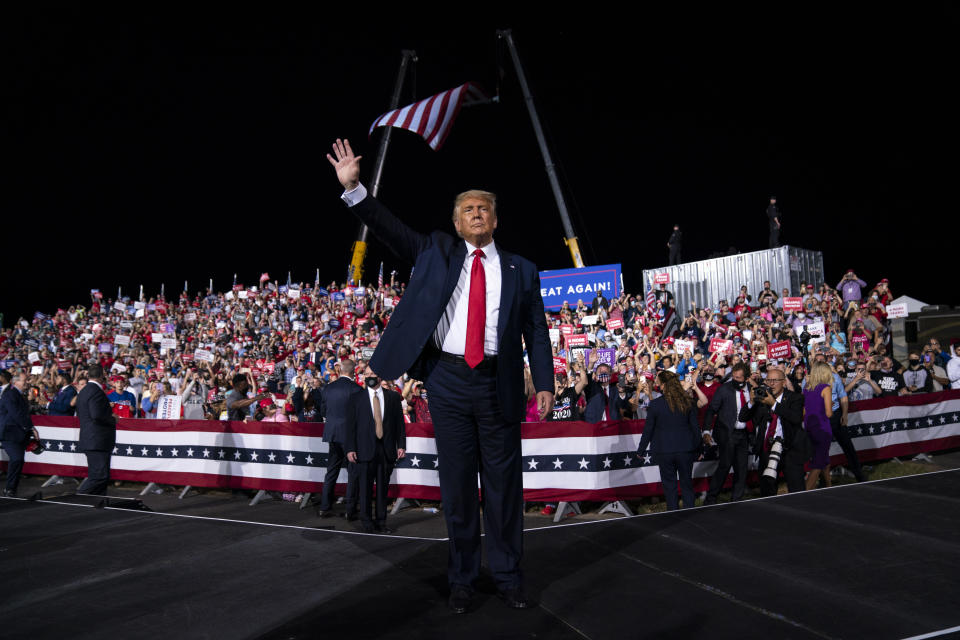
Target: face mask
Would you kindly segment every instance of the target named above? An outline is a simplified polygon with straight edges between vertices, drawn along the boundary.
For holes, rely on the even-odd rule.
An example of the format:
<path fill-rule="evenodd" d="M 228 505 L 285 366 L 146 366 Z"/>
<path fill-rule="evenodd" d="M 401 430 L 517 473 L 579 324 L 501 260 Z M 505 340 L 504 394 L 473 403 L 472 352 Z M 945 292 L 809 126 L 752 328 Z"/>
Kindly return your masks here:
<path fill-rule="evenodd" d="M 597 380 L 602 384 L 608 383 L 611 377 L 611 373 L 607 373 L 597 373 Z"/>
<path fill-rule="evenodd" d="M 917 359 L 911 359 L 909 362 L 911 368 L 915 368 L 913 369 L 919 368 L 921 362 Z"/>
<path fill-rule="evenodd" d="M 710 381 L 714 380 L 714 376 L 715 377 L 713 373 L 706 373 L 704 374 L 703 375 L 703 379 L 706 381 Z"/>
<path fill-rule="evenodd" d="M 799 312 L 797 315 L 798 318 L 802 320 L 803 319 L 805 318 L 805 313 L 803 312 Z"/>
<path fill-rule="evenodd" d="M 366 377 L 365 380 L 367 387 L 371 388 L 376 388 L 380 383 L 380 378 L 375 376 L 373 377 Z"/>
<path fill-rule="evenodd" d="M 734 386 L 735 389 L 740 390 L 744 389 L 746 385 L 746 381 L 738 381 L 734 380 L 733 382 Z"/>

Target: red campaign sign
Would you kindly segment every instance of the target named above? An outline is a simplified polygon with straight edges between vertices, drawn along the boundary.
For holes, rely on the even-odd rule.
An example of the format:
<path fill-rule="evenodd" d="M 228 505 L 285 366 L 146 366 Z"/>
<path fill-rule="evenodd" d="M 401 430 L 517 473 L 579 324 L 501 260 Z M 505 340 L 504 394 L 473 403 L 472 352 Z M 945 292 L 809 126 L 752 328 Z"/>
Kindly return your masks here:
<path fill-rule="evenodd" d="M 712 353 L 720 352 L 729 355 L 733 355 L 733 340 L 727 340 L 716 338 L 710 340 L 709 351 Z"/>
<path fill-rule="evenodd" d="M 770 359 L 786 359 L 790 357 L 792 353 L 790 341 L 781 341 L 779 342 L 769 344 L 767 348 L 767 354 Z"/>
<path fill-rule="evenodd" d="M 619 318 L 614 318 L 606 320 L 606 327 L 608 330 L 621 329 L 623 328 L 623 320 Z"/>
<path fill-rule="evenodd" d="M 163 372 L 165 367 L 164 361 L 163 360 L 159 360 L 156 367 L 159 372 Z"/>
<path fill-rule="evenodd" d="M 269 362 L 271 363 L 265 363 L 265 364 L 263 368 L 267 373 L 271 375 L 274 373 L 275 369 L 275 363 Z"/>
<path fill-rule="evenodd" d="M 783 300 L 783 307 L 785 312 L 797 312 L 802 310 L 803 306 L 801 297 L 784 297 Z"/>
<path fill-rule="evenodd" d="M 185 353 L 181 355 L 181 359 L 186 362 L 189 361 L 193 360 L 193 354 L 187 353 Z"/>
<path fill-rule="evenodd" d="M 71 369 L 71 362 L 68 360 L 58 360 L 58 366 L 59 370 L 68 371 Z"/>
<path fill-rule="evenodd" d="M 561 324 L 560 327 L 561 334 L 565 335 L 572 335 L 574 332 L 574 326 L 570 324 Z"/>
<path fill-rule="evenodd" d="M 562 374 L 566 373 L 566 359 L 558 357 L 553 357 L 553 365 L 555 374 Z"/>
<path fill-rule="evenodd" d="M 670 283 L 670 273 L 657 273 L 654 277 L 654 284 L 666 284 Z"/>
<path fill-rule="evenodd" d="M 568 347 L 583 346 L 588 346 L 588 336 L 585 334 L 576 334 L 567 336 L 566 342 Z"/>
<path fill-rule="evenodd" d="M 252 369 L 251 367 L 251 373 L 255 378 L 260 376 L 261 372 L 261 369 L 257 367 L 253 367 Z"/>

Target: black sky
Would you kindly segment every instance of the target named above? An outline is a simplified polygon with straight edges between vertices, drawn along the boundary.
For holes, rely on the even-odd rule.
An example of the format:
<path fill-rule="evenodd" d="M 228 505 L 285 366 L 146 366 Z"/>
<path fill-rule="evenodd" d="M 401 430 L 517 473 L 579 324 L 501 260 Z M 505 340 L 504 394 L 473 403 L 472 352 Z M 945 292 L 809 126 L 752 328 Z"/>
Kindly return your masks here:
<path fill-rule="evenodd" d="M 505 16 L 446 26 L 397 23 L 366 25 L 372 18 L 255 13 L 243 15 L 130 15 L 53 12 L 12 18 L 10 144 L 4 251 L 8 263 L 23 265 L 4 276 L 0 304 L 8 325 L 16 316 L 86 301 L 89 288 L 134 295 L 141 282 L 150 295 L 164 282 L 168 292 L 204 286 L 210 276 L 222 291 L 236 273 L 249 285 L 265 270 L 282 281 L 290 268 L 296 280 L 343 279 L 357 225 L 338 201 L 339 188 L 324 155 L 337 135 L 351 138 L 369 176 L 380 133 L 367 142 L 368 125 L 388 107 L 402 48 L 416 49 L 419 57 L 401 105 L 471 80 L 500 95 L 500 104 L 464 109 L 444 147 L 435 153 L 411 133 L 394 132 L 380 198 L 420 231 L 448 227 L 452 195 L 470 187 L 499 193 L 499 242 L 546 268 L 570 267 L 560 221 L 512 66 L 496 40 L 495 29 L 512 26 L 588 263 L 623 262 L 627 290 L 639 290 L 642 268 L 664 264 L 670 226 L 677 220 L 685 227 L 685 259 L 700 259 L 731 246 L 750 251 L 766 247 L 765 199 L 775 193 L 785 214 L 784 242 L 822 251 L 832 282 L 850 265 L 871 283 L 888 276 L 895 292 L 930 302 L 960 304 L 957 288 L 943 284 L 954 271 L 950 232 L 957 214 L 950 195 L 957 173 L 957 9 L 945 4 L 894 11 L 829 7 L 755 10 L 703 9 L 685 5 L 671 10 L 533 22 Z M 381 259 L 406 277 L 410 270 L 374 242 L 366 268 L 372 277 Z"/>

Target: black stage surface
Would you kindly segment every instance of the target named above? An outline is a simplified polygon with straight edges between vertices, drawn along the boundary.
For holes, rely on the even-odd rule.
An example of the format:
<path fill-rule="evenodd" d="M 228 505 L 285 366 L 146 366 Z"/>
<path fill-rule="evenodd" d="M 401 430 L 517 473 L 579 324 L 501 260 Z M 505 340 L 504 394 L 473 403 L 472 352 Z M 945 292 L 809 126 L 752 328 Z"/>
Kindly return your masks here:
<path fill-rule="evenodd" d="M 389 521 L 400 530 L 392 537 L 317 528 L 337 522 L 308 518 L 311 526 L 243 521 L 257 512 L 262 519 L 274 507 L 234 508 L 231 521 L 203 506 L 213 504 L 200 499 L 176 513 L 95 507 L 97 500 L 61 497 L 38 502 L 0 498 L 0 636 L 11 638 L 312 638 L 316 637 L 465 638 L 902 638 L 948 630 L 960 624 L 956 587 L 960 586 L 960 471 L 947 471 L 684 511 L 536 528 L 525 535 L 525 567 L 529 593 L 540 603 L 534 610 L 509 610 L 495 597 L 491 581 L 482 582 L 471 613 L 457 616 L 447 611 L 442 518 L 428 520 L 438 535 L 415 538 L 398 534 L 428 528 L 413 521 L 431 514 L 402 512 Z M 157 510 L 171 502 L 153 495 L 144 501 Z M 294 505 L 274 503 L 291 513 Z"/>

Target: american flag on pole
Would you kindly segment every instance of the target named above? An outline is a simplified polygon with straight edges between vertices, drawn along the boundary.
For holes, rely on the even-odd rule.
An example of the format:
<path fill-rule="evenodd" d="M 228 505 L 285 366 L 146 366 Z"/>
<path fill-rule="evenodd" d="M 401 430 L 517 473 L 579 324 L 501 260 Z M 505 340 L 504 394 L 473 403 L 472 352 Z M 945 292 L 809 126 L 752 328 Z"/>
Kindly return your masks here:
<path fill-rule="evenodd" d="M 488 96 L 479 86 L 470 82 L 461 85 L 412 104 L 385 113 L 375 120 L 371 126 L 368 135 L 372 135 L 374 128 L 390 126 L 408 130 L 422 137 L 433 150 L 438 150 L 443 144 L 461 107 L 488 102 Z"/>
<path fill-rule="evenodd" d="M 378 277 L 378 288 L 382 288 L 384 286 L 383 269 L 383 262 L 381 262 Z"/>
<path fill-rule="evenodd" d="M 656 299 L 652 288 L 652 284 L 648 284 L 648 287 L 645 301 L 648 312 L 653 313 L 656 308 Z"/>

